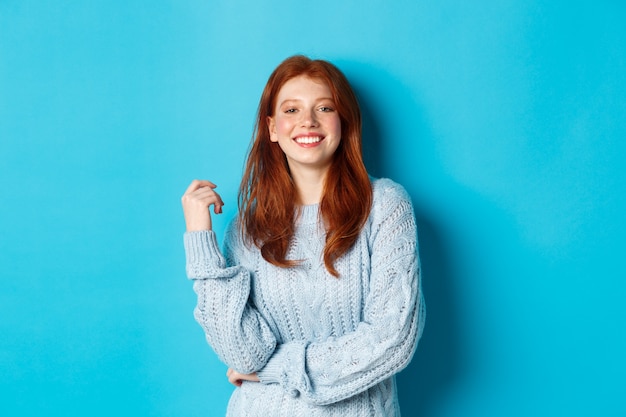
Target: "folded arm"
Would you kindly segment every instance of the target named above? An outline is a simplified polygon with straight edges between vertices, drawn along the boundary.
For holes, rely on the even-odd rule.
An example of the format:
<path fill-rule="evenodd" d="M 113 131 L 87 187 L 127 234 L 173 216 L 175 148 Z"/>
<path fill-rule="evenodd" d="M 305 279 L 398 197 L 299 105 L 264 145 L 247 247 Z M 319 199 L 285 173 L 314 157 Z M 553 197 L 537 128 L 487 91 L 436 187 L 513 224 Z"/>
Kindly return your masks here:
<path fill-rule="evenodd" d="M 262 383 L 277 383 L 293 395 L 302 395 L 305 400 L 318 405 L 333 403 L 360 393 L 400 371 L 410 362 L 423 328 L 425 312 L 420 283 L 420 269 L 415 221 L 410 199 L 402 189 L 391 188 L 389 197 L 390 205 L 384 204 L 374 216 L 374 224 L 370 240 L 371 262 L 370 276 L 362 278 L 370 280 L 369 293 L 366 297 L 362 321 L 353 332 L 319 342 L 294 341 L 279 345 L 266 366 L 257 373 Z"/>

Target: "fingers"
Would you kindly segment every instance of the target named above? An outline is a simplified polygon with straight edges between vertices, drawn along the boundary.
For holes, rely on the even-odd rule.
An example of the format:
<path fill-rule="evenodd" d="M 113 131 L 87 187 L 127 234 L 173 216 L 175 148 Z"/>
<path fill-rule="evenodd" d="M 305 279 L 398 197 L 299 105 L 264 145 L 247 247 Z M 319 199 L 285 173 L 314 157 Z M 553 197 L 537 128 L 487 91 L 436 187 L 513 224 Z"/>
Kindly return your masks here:
<path fill-rule="evenodd" d="M 226 373 L 228 379 L 230 383 L 238 387 L 242 385 L 243 381 L 259 382 L 259 379 L 256 373 L 248 374 L 242 374 L 229 368 Z"/>
<path fill-rule="evenodd" d="M 185 194 L 192 192 L 201 187 L 206 187 L 215 188 L 218 186 L 213 183 L 209 181 L 205 180 L 200 180 L 194 179 L 191 183 L 185 192 Z"/>
<path fill-rule="evenodd" d="M 212 230 L 212 223 L 209 210 L 212 205 L 215 214 L 219 214 L 223 212 L 222 208 L 224 203 L 220 195 L 213 190 L 217 187 L 213 182 L 203 180 L 193 180 L 187 189 L 181 199 L 183 210 L 188 231 Z"/>
<path fill-rule="evenodd" d="M 222 213 L 222 207 L 224 203 L 220 195 L 213 190 L 218 186 L 209 181 L 203 180 L 194 180 L 187 189 L 181 199 L 184 205 L 201 205 L 208 208 L 210 205 L 214 205 L 214 210 L 216 214 Z"/>
<path fill-rule="evenodd" d="M 235 386 L 240 387 L 242 384 L 242 379 L 240 378 L 240 374 L 233 370 L 229 368 L 227 372 L 227 376 L 229 383 L 233 384 Z"/>
<path fill-rule="evenodd" d="M 214 210 L 216 214 L 222 213 L 222 207 L 224 203 L 219 194 L 215 192 L 213 188 L 208 186 L 204 186 L 188 194 L 189 198 L 193 199 L 202 204 L 203 206 L 208 207 L 211 205 L 214 205 Z"/>

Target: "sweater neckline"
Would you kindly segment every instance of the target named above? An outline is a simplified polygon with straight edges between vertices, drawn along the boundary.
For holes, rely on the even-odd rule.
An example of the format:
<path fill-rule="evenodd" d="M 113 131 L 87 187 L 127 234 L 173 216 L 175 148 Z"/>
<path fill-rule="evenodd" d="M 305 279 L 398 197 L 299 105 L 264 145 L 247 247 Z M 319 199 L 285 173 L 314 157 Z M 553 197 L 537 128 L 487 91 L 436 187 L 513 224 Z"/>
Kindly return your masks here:
<path fill-rule="evenodd" d="M 319 203 L 314 203 L 316 204 L 302 205 L 298 206 L 298 214 L 299 212 L 298 221 L 299 223 L 304 224 L 317 223 L 318 219 Z"/>

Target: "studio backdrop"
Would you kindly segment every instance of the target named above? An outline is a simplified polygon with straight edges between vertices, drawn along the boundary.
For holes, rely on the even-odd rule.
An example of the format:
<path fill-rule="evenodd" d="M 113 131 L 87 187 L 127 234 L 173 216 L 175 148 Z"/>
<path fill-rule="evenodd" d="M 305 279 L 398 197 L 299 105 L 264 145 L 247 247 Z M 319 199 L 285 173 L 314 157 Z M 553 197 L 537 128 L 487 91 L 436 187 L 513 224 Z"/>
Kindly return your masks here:
<path fill-rule="evenodd" d="M 214 224 L 219 237 L 237 210 L 236 196 L 261 91 L 272 69 L 294 53 L 330 60 L 345 72 L 357 92 L 363 114 L 365 157 L 370 174 L 400 182 L 411 195 L 418 221 L 423 284 L 428 312 L 425 332 L 411 365 L 397 376 L 403 416 L 431 417 L 626 416 L 626 336 L 625 199 L 626 121 L 626 5 L 617 1 L 443 0 L 281 2 L 277 1 L 153 1 L 1 0 L 0 13 L 0 416 L 223 416 L 233 388 L 193 317 L 195 295 L 186 274 L 182 239 L 184 227 L 180 198 L 192 178 L 209 179 L 217 184 L 226 204 Z"/>

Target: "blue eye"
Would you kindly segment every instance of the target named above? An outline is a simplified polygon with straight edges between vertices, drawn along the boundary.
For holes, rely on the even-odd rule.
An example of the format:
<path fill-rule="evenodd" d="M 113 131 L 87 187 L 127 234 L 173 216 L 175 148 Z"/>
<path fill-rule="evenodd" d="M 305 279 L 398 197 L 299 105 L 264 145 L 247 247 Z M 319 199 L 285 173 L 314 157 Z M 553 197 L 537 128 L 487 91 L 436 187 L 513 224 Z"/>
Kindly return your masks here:
<path fill-rule="evenodd" d="M 334 110 L 333 108 L 326 106 L 321 106 L 319 110 L 323 112 L 333 112 Z"/>

